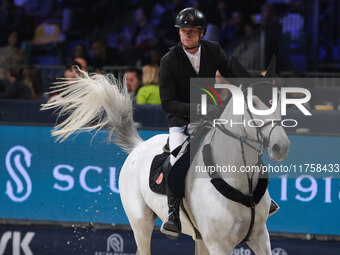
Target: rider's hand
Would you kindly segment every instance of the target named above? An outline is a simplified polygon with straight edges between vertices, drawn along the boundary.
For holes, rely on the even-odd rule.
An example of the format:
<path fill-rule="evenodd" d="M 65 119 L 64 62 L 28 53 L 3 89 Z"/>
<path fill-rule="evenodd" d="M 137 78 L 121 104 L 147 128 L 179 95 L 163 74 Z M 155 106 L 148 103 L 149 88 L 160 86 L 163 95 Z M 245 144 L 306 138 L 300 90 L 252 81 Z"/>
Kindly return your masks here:
<path fill-rule="evenodd" d="M 218 107 L 214 105 L 208 104 L 207 107 L 207 118 L 211 119 L 215 119 L 220 117 L 221 113 L 221 109 Z"/>

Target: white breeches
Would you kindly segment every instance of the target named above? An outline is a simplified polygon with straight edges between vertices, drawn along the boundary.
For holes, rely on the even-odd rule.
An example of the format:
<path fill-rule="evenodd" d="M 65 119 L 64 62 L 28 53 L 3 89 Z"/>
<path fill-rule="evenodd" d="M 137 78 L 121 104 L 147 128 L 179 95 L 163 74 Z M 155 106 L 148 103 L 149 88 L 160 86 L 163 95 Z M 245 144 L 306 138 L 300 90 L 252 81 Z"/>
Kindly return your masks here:
<path fill-rule="evenodd" d="M 186 126 L 182 126 L 180 127 L 170 127 L 169 130 L 169 144 L 170 152 L 171 152 L 184 143 L 186 140 L 186 142 L 182 147 L 180 151 L 176 157 L 171 154 L 170 155 L 170 164 L 173 166 L 178 159 L 183 155 L 188 141 L 187 141 L 188 137 L 184 132 Z"/>

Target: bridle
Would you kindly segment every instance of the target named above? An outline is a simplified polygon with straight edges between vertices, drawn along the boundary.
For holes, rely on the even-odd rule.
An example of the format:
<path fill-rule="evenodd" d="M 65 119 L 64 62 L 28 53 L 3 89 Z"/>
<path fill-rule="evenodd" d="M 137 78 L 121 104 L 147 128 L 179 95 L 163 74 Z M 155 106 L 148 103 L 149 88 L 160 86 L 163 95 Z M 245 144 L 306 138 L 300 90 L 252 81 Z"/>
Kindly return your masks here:
<path fill-rule="evenodd" d="M 275 127 L 279 126 L 281 122 L 281 120 L 277 119 L 275 120 L 264 122 L 265 123 L 261 126 L 255 125 L 254 126 L 256 130 L 256 140 L 255 138 L 251 138 L 247 132 L 244 126 L 243 127 L 243 128 L 245 135 L 238 134 L 234 132 L 229 130 L 223 125 L 216 125 L 217 128 L 223 133 L 227 135 L 240 141 L 242 148 L 243 144 L 245 144 L 249 147 L 257 152 L 259 156 L 262 156 L 264 149 L 268 148 L 270 140 L 271 135 Z M 267 137 L 265 137 L 263 133 L 263 129 L 271 123 L 272 127 Z M 253 115 L 250 111 L 247 102 L 248 101 L 244 98 L 246 105 L 247 112 L 250 117 L 250 118 L 254 120 Z M 243 114 L 241 123 L 245 123 L 244 120 L 245 118 Z M 255 143 L 259 145 L 260 146 L 256 147 L 250 143 Z M 242 155 L 244 156 L 243 153 L 242 151 Z"/>
<path fill-rule="evenodd" d="M 247 164 L 245 156 L 244 145 L 246 145 L 257 152 L 259 161 L 262 161 L 262 157 L 264 149 L 268 148 L 270 140 L 271 135 L 274 129 L 281 124 L 281 119 L 275 119 L 277 120 L 266 121 L 260 128 L 258 125 L 254 125 L 256 132 L 256 139 L 249 136 L 244 125 L 243 128 L 245 135 L 239 134 L 229 130 L 223 125 L 216 125 L 217 128 L 223 133 L 239 141 L 241 146 L 241 153 L 244 167 L 248 165 Z M 253 115 L 250 110 L 246 99 L 247 97 L 247 90 L 243 90 L 244 97 L 244 101 L 246 105 L 246 109 L 249 116 L 254 121 Z M 254 171 L 250 177 L 248 171 L 247 174 L 249 186 L 249 191 L 252 195 L 252 182 L 254 175 Z M 272 123 L 272 127 L 267 137 L 265 137 L 263 133 L 263 129 Z M 242 115 L 242 123 L 245 123 L 244 118 L 245 120 L 245 115 Z M 255 143 L 259 146 L 255 146 L 251 143 Z M 250 86 L 256 85 L 258 83 L 255 83 Z M 215 132 L 212 137 L 213 139 Z"/>
<path fill-rule="evenodd" d="M 234 132 L 229 130 L 223 125 L 217 125 L 216 127 L 223 133 L 235 139 L 239 140 L 241 147 L 241 153 L 244 167 L 248 166 L 247 165 L 244 149 L 244 145 L 246 145 L 257 152 L 258 156 L 258 160 L 257 165 L 260 165 L 262 162 L 262 156 L 264 148 L 268 148 L 270 140 L 271 135 L 275 127 L 279 126 L 282 120 L 273 120 L 265 122 L 260 128 L 258 125 L 253 126 L 256 128 L 256 138 L 250 138 L 244 126 L 243 127 L 245 135 L 238 134 Z M 255 205 L 253 185 L 253 181 L 255 170 L 251 174 L 247 171 L 246 171 L 248 183 L 249 193 L 248 197 L 250 202 L 249 206 L 251 210 L 251 219 L 249 228 L 247 233 L 245 237 L 241 242 L 242 243 L 248 240 L 253 228 L 255 220 Z M 247 96 L 244 90 L 244 99 L 246 106 L 247 112 L 250 118 L 254 121 L 253 115 L 250 111 L 246 100 Z M 263 129 L 272 123 L 272 127 L 267 137 L 264 136 Z M 213 174 L 209 173 L 210 178 L 220 178 Z M 245 116 L 246 115 L 242 115 L 242 124 L 244 120 Z M 213 139 L 216 132 L 215 131 L 210 139 Z M 255 143 L 259 146 L 255 146 L 251 143 Z"/>

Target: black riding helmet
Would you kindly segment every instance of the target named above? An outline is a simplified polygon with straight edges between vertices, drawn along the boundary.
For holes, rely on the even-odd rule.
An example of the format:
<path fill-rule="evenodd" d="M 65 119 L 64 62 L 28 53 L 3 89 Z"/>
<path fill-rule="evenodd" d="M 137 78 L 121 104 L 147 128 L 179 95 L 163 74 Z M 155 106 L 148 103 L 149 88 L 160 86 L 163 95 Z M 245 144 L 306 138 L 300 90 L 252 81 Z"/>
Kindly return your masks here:
<path fill-rule="evenodd" d="M 192 7 L 188 7 L 190 8 L 186 8 L 179 12 L 176 18 L 175 27 L 180 28 L 190 27 L 197 28 L 202 28 L 206 29 L 207 25 L 206 24 L 206 20 L 204 14 L 200 11 Z"/>

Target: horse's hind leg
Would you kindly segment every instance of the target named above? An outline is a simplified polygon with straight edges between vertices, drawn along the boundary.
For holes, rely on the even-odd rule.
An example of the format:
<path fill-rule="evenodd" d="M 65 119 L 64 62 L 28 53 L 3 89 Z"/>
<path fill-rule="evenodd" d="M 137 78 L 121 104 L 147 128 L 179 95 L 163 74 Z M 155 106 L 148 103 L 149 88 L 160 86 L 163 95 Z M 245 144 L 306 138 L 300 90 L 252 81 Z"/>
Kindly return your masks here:
<path fill-rule="evenodd" d="M 271 250 L 271 246 L 270 241 L 269 234 L 266 226 L 264 226 L 260 231 L 253 235 L 252 236 L 256 238 L 250 238 L 250 241 L 247 242 L 248 245 L 253 251 L 256 255 L 270 255 L 272 254 Z"/>
<path fill-rule="evenodd" d="M 147 206 L 141 193 L 139 189 L 138 180 L 137 178 L 131 178 L 132 175 L 128 176 L 122 169 L 119 181 L 120 191 L 121 200 L 126 214 L 134 234 L 135 239 L 137 246 L 137 255 L 150 255 L 150 251 L 151 237 L 153 230 L 156 217 L 155 213 Z"/>
<path fill-rule="evenodd" d="M 150 244 L 151 246 L 151 236 L 153 231 L 154 225 L 155 219 L 156 221 L 156 216 L 152 210 L 146 205 L 141 214 L 138 213 L 134 215 L 129 215 L 129 221 L 131 226 L 133 230 L 134 236 L 137 246 L 137 255 L 150 255 L 151 253 Z"/>

